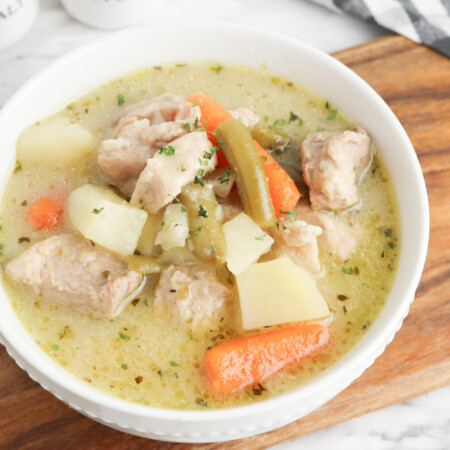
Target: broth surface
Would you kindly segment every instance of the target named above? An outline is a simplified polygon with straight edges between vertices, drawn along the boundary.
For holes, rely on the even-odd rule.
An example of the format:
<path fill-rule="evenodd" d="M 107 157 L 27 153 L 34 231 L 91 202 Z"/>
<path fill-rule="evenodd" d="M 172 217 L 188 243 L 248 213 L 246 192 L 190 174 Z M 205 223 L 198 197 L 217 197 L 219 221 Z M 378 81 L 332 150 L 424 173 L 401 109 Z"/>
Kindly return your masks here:
<path fill-rule="evenodd" d="M 305 362 L 301 367 L 288 370 L 263 383 L 264 389 L 247 390 L 223 399 L 212 397 L 206 388 L 202 364 L 205 352 L 208 348 L 242 334 L 237 297 L 227 305 L 220 316 L 200 328 L 193 328 L 155 308 L 152 299 L 157 276 L 149 276 L 147 284 L 138 301 L 128 306 L 119 317 L 112 319 L 98 319 L 46 301 L 26 288 L 12 284 L 3 274 L 3 283 L 14 309 L 25 327 L 43 350 L 68 371 L 99 389 L 121 398 L 157 407 L 183 409 L 209 409 L 237 406 L 268 398 L 295 388 L 329 367 L 353 347 L 376 319 L 384 305 L 395 276 L 399 249 L 400 227 L 395 195 L 387 173 L 376 150 L 372 163 L 359 188 L 361 206 L 356 212 L 341 213 L 340 218 L 360 234 L 358 247 L 349 260 L 344 262 L 326 252 L 319 241 L 320 260 L 324 271 L 316 282 L 334 317 L 331 327 L 332 342 L 327 351 Z M 112 119 L 121 112 L 116 99 L 122 94 L 127 105 L 145 98 L 169 92 L 185 96 L 200 89 L 230 109 L 242 106 L 248 107 L 262 118 L 261 123 L 272 126 L 276 120 L 284 119 L 282 127 L 291 137 L 291 145 L 282 153 L 274 155 L 296 180 L 301 174 L 299 154 L 301 140 L 310 132 L 318 130 L 341 131 L 357 124 L 339 112 L 330 120 L 335 107 L 316 95 L 288 81 L 265 71 L 233 66 L 180 64 L 141 70 L 93 90 L 57 113 L 57 117 L 65 117 L 89 129 L 100 141 L 110 136 L 112 129 Z M 26 206 L 43 193 L 62 192 L 68 195 L 73 189 L 86 183 L 108 184 L 98 167 L 90 158 L 75 167 L 28 167 L 24 164 L 11 175 L 0 205 L 0 260 L 2 266 L 36 242 L 52 235 L 66 232 L 78 234 L 65 216 L 64 226 L 50 232 L 32 231 L 25 219 Z M 288 121 L 292 110 L 303 121 Z M 130 338 L 125 340 L 119 336 L 119 331 Z M 30 238 L 28 242 L 18 242 L 23 237 Z"/>

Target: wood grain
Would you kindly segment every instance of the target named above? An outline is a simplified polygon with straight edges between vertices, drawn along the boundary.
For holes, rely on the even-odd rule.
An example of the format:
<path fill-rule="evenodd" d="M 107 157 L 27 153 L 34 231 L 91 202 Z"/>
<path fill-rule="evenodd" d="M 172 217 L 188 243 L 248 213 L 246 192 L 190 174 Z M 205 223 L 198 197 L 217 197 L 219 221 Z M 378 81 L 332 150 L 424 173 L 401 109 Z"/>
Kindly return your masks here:
<path fill-rule="evenodd" d="M 360 378 L 333 400 L 313 413 L 296 422 L 266 434 L 222 444 L 197 445 L 173 444 L 142 439 L 112 430 L 88 419 L 63 404 L 31 380 L 8 356 L 4 348 L 0 347 L 0 448 L 11 449 L 43 448 L 88 449 L 104 448 L 123 449 L 259 449 L 301 436 L 363 414 L 424 393 L 450 383 L 450 131 L 450 61 L 441 55 L 399 36 L 390 36 L 333 55 L 369 82 L 387 102 L 403 124 L 418 154 L 426 180 L 431 210 L 431 235 L 426 267 L 411 310 L 402 328 L 382 356 Z"/>

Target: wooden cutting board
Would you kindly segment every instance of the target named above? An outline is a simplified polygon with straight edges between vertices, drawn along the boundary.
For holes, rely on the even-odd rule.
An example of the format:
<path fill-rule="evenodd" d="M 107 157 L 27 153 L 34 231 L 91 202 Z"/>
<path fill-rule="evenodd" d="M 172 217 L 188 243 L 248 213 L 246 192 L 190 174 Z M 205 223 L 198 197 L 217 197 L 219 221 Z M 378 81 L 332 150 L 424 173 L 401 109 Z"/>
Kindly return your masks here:
<path fill-rule="evenodd" d="M 426 180 L 431 210 L 431 236 L 426 267 L 411 310 L 403 326 L 385 352 L 360 378 L 338 396 L 318 410 L 296 422 L 266 434 L 222 444 L 197 445 L 175 444 L 147 440 L 115 431 L 86 418 L 59 401 L 29 378 L 0 347 L 0 448 L 11 449 L 34 448 L 78 449 L 98 448 L 130 449 L 134 448 L 181 449 L 199 448 L 212 449 L 259 449 L 301 436 L 383 407 L 417 396 L 450 383 L 450 60 L 435 52 L 399 36 L 389 36 L 338 53 L 334 55 L 368 82 L 388 103 L 404 126 L 418 154 Z"/>

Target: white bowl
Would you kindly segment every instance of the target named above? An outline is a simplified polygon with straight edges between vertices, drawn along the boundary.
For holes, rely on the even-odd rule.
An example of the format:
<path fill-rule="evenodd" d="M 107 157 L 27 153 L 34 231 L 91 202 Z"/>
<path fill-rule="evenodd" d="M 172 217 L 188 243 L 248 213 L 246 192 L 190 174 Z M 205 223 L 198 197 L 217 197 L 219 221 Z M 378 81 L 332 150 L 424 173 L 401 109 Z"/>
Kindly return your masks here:
<path fill-rule="evenodd" d="M 358 344 L 337 363 L 309 382 L 283 395 L 247 406 L 211 411 L 184 411 L 159 409 L 125 401 L 102 392 L 68 373 L 41 350 L 24 329 L 14 312 L 4 292 L 0 286 L 0 339 L 19 366 L 46 389 L 76 410 L 106 425 L 132 434 L 155 439 L 180 442 L 206 442 L 230 440 L 266 432 L 291 422 L 309 413 L 331 399 L 362 374 L 384 350 L 402 324 L 415 294 L 425 260 L 429 233 L 429 214 L 425 183 L 415 152 L 404 130 L 390 109 L 372 88 L 350 70 L 330 56 L 290 38 L 267 32 L 228 25 L 183 25 L 178 24 L 131 29 L 115 34 L 65 56 L 41 72 L 18 91 L 0 113 L 0 190 L 14 168 L 16 142 L 21 131 L 34 122 L 55 112 L 83 93 L 105 82 L 142 67 L 177 62 L 193 62 L 210 61 L 260 67 L 267 63 L 268 70 L 302 84 L 326 98 L 367 129 L 377 144 L 394 183 L 399 204 L 402 227 L 402 241 L 396 278 L 386 304 L 379 317 Z"/>

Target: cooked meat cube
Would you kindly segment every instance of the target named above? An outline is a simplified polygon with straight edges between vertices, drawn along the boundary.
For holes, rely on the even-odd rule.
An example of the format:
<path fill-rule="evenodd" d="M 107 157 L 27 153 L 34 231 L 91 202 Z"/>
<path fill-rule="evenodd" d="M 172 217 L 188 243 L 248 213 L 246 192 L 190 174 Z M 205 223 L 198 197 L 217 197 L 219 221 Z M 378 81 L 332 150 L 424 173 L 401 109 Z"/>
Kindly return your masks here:
<path fill-rule="evenodd" d="M 133 296 L 130 294 L 137 293 L 143 281 L 143 276 L 132 270 L 128 269 L 127 265 L 123 260 L 100 247 L 80 237 L 66 234 L 54 236 L 35 244 L 15 259 L 6 265 L 6 273 L 12 280 L 23 283 L 32 287 L 36 293 L 77 310 L 97 316 L 113 317 L 119 314 Z"/>
<path fill-rule="evenodd" d="M 323 232 L 320 227 L 308 224 L 304 221 L 300 220 L 296 220 L 292 223 L 284 219 L 277 229 L 272 230 L 271 234 L 275 241 L 272 249 L 275 256 L 287 256 L 296 264 L 300 267 L 312 273 L 320 273 L 321 267 L 318 255 L 317 237 Z"/>
<path fill-rule="evenodd" d="M 200 170 L 205 174 L 216 166 L 217 158 L 215 154 L 209 159 L 203 155 L 211 149 L 211 144 L 205 132 L 195 131 L 180 137 L 170 143 L 171 148 L 168 154 L 164 152 L 158 152 L 151 158 L 147 160 L 147 165 L 139 177 L 130 202 L 139 205 L 143 205 L 148 212 L 154 214 L 166 205 L 172 202 L 175 196 L 179 194 L 184 186 L 194 181 Z"/>
<path fill-rule="evenodd" d="M 241 122 L 247 127 L 251 127 L 257 124 L 260 120 L 258 116 L 249 109 L 245 107 L 239 107 L 235 109 L 230 111 L 232 117 L 242 121 Z"/>
<path fill-rule="evenodd" d="M 297 215 L 302 219 L 307 221 L 322 228 L 323 232 L 318 238 L 319 243 L 321 241 L 327 251 L 343 260 L 348 259 L 355 249 L 360 235 L 360 231 L 358 226 L 351 227 L 341 220 L 327 212 L 314 211 L 309 206 L 301 205 L 296 208 Z"/>
<path fill-rule="evenodd" d="M 98 162 L 102 169 L 114 179 L 122 182 L 132 178 L 137 178 L 145 167 L 148 158 L 152 157 L 161 147 L 188 132 L 194 125 L 195 119 L 199 120 L 201 116 L 199 107 L 185 102 L 182 97 L 168 93 L 133 105 L 126 110 L 125 116 L 120 119 L 111 139 L 104 140 L 101 146 Z"/>
<path fill-rule="evenodd" d="M 186 263 L 179 266 L 171 265 L 163 272 L 161 276 L 155 292 L 155 305 L 166 307 L 170 310 L 173 315 L 177 316 L 185 321 L 191 321 L 198 323 L 213 316 L 218 313 L 225 301 L 231 299 L 233 293 L 231 287 L 219 281 L 212 269 L 205 265 L 200 263 Z"/>
<path fill-rule="evenodd" d="M 316 210 L 323 209 L 343 209 L 357 204 L 359 200 L 357 186 L 359 179 L 371 161 L 370 138 L 362 128 L 357 127 L 354 131 L 346 131 L 342 133 L 326 132 L 309 133 L 302 143 L 301 152 L 301 158 L 303 174 L 305 181 L 309 187 L 309 194 L 312 208 Z"/>

